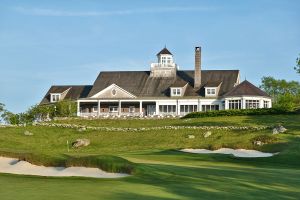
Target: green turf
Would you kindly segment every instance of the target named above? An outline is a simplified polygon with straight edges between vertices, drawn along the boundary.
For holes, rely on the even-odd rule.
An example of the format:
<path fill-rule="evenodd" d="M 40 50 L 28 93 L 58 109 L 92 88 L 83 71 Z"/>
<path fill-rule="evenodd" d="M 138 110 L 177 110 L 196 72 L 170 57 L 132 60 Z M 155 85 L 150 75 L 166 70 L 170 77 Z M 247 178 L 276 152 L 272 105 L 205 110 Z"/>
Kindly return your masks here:
<path fill-rule="evenodd" d="M 213 125 L 222 126 L 232 125 L 237 126 L 250 126 L 283 124 L 288 130 L 287 134 L 271 135 L 271 129 L 256 131 L 231 131 L 211 130 L 212 136 L 207 138 L 203 137 L 204 130 L 167 130 L 132 132 L 122 132 L 88 131 L 80 132 L 76 129 L 32 126 L 15 128 L 0 128 L 0 153 L 8 155 L 32 154 L 32 161 L 53 163 L 60 164 L 54 160 L 65 160 L 70 157 L 97 157 L 104 162 L 115 162 L 121 165 L 130 163 L 134 168 L 132 176 L 118 179 L 70 178 L 51 178 L 5 174 L 0 174 L 0 199 L 130 199 L 284 199 L 300 199 L 300 115 L 285 115 L 278 116 L 216 117 L 187 120 L 183 119 L 148 120 L 63 120 L 57 122 L 95 126 L 130 127 L 148 127 L 172 125 L 187 126 Z M 246 148 L 281 153 L 271 158 L 237 158 L 230 155 L 219 155 L 215 154 L 205 155 L 183 153 L 175 150 L 182 148 L 205 148 L 216 149 L 221 147 Z M 87 138 L 91 140 L 91 146 L 77 150 L 73 149 L 67 150 L 67 140 L 71 142 L 78 138 Z M 265 145 L 261 147 L 253 146 L 252 139 L 262 135 L 266 135 L 274 139 L 272 144 Z M 34 136 L 26 136 L 22 133 L 26 130 L 33 132 Z M 186 136 L 195 134 L 195 139 L 190 139 Z"/>

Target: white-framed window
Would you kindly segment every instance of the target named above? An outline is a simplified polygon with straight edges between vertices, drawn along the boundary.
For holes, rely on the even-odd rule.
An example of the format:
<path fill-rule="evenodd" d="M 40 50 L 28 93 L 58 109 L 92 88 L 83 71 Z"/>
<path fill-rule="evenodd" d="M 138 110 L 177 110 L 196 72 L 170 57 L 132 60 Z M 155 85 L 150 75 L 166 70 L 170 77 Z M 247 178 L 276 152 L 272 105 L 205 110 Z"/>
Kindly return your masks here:
<path fill-rule="evenodd" d="M 118 112 L 118 106 L 109 106 L 109 112 Z"/>
<path fill-rule="evenodd" d="M 50 97 L 50 102 L 58 102 L 60 100 L 61 94 L 51 94 Z"/>
<path fill-rule="evenodd" d="M 130 113 L 134 113 L 135 111 L 135 106 L 129 106 L 129 111 Z"/>
<path fill-rule="evenodd" d="M 265 101 L 264 99 L 263 104 L 264 102 L 264 108 L 269 108 L 269 101 Z"/>
<path fill-rule="evenodd" d="M 197 110 L 197 105 L 180 105 L 180 112 L 183 113 L 187 113 L 196 112 Z"/>
<path fill-rule="evenodd" d="M 254 109 L 259 108 L 259 100 L 246 100 L 246 109 Z"/>
<path fill-rule="evenodd" d="M 166 57 L 162 56 L 164 57 L 161 57 L 161 63 L 164 64 L 166 63 Z"/>
<path fill-rule="evenodd" d="M 176 112 L 176 105 L 160 105 L 159 108 L 159 112 L 162 113 L 168 113 L 173 114 L 171 113 L 175 114 Z"/>
<path fill-rule="evenodd" d="M 92 112 L 98 112 L 98 107 L 97 106 L 93 106 L 92 108 Z"/>
<path fill-rule="evenodd" d="M 172 58 L 170 57 L 167 58 L 167 62 L 168 64 L 172 63 Z"/>
<path fill-rule="evenodd" d="M 216 95 L 216 89 L 214 88 L 208 88 L 206 89 L 207 93 L 205 94 L 210 95 Z"/>
<path fill-rule="evenodd" d="M 241 109 L 241 100 L 229 100 L 229 109 Z"/>
<path fill-rule="evenodd" d="M 181 96 L 181 88 L 172 88 L 172 96 Z"/>
<path fill-rule="evenodd" d="M 202 111 L 204 112 L 208 111 L 219 110 L 219 105 L 218 104 L 215 104 L 211 105 L 202 105 Z"/>

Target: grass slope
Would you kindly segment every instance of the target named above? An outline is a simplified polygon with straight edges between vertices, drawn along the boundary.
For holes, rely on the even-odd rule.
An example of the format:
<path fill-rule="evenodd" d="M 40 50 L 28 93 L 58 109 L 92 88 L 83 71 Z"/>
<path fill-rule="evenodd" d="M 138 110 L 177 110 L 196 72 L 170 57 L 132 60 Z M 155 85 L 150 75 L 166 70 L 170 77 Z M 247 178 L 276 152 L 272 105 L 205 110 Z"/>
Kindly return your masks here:
<path fill-rule="evenodd" d="M 185 126 L 216 125 L 252 126 L 263 125 L 271 126 L 280 123 L 289 129 L 287 134 L 273 136 L 270 129 L 259 131 L 229 131 L 212 130 L 212 136 L 207 138 L 203 137 L 204 130 L 168 130 L 133 132 L 78 131 L 74 129 L 32 126 L 15 128 L 0 128 L 0 152 L 5 155 L 18 154 L 32 154 L 31 159 L 35 162 L 54 164 L 56 159 L 65 162 L 69 159 L 73 164 L 78 161 L 74 157 L 89 158 L 78 164 L 86 163 L 95 164 L 100 167 L 101 163 L 122 163 L 116 169 L 127 164 L 134 166 L 134 171 L 132 176 L 115 180 L 84 178 L 51 178 L 5 174 L 0 174 L 0 189 L 1 199 L 115 199 L 254 199 L 298 199 L 300 195 L 300 139 L 300 115 L 295 115 L 275 116 L 217 117 L 186 120 L 180 119 L 150 120 L 88 120 L 76 119 L 59 121 L 59 123 L 68 123 L 95 126 L 132 127 L 147 127 L 171 125 Z M 263 151 L 280 152 L 280 154 L 269 158 L 236 158 L 230 155 L 198 155 L 179 152 L 174 150 L 181 148 L 209 148 L 214 149 L 222 147 L 243 148 L 256 148 Z M 78 150 L 72 149 L 67 152 L 66 140 L 72 141 L 78 138 L 88 138 L 92 141 L 90 146 Z M 252 139 L 263 135 L 274 138 L 273 143 L 259 147 L 253 146 Z M 24 136 L 25 129 L 33 132 L 34 136 Z M 195 135 L 195 139 L 188 139 L 189 134 Z M 95 163 L 96 158 L 100 159 L 100 163 Z"/>

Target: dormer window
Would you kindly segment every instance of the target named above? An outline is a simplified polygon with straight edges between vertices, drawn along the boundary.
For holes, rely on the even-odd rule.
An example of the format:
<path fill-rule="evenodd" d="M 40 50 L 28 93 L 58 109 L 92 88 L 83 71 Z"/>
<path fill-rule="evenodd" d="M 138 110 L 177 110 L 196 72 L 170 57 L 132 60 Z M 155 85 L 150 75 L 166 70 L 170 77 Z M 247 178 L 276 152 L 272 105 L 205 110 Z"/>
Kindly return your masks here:
<path fill-rule="evenodd" d="M 216 89 L 214 88 L 210 88 L 212 89 L 207 89 L 207 94 L 210 95 L 215 95 L 216 93 Z"/>
<path fill-rule="evenodd" d="M 60 100 L 61 94 L 51 94 L 50 97 L 50 102 L 58 102 Z"/>
<path fill-rule="evenodd" d="M 217 88 L 213 87 L 209 87 L 211 88 L 205 88 L 205 96 L 216 96 L 217 94 Z"/>
<path fill-rule="evenodd" d="M 182 89 L 180 88 L 171 88 L 171 96 L 181 96 L 182 92 Z"/>

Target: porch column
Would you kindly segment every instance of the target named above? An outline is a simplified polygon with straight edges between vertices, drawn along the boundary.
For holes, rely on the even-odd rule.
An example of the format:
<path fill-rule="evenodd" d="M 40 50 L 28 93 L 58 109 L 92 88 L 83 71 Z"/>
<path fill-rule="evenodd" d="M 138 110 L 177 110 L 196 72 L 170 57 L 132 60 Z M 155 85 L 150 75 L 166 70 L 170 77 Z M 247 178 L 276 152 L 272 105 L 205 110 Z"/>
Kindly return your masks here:
<path fill-rule="evenodd" d="M 159 103 L 160 102 L 156 101 L 156 112 L 155 110 L 156 115 L 159 115 Z"/>
<path fill-rule="evenodd" d="M 97 116 L 100 117 L 100 100 L 98 100 L 98 108 L 97 113 L 98 111 Z"/>
<path fill-rule="evenodd" d="M 245 98 L 242 98 L 241 101 L 241 109 L 246 109 L 246 102 Z"/>
<path fill-rule="evenodd" d="M 139 111 L 140 115 L 144 114 L 142 112 L 142 101 L 139 101 Z"/>
<path fill-rule="evenodd" d="M 259 108 L 264 108 L 264 101 L 265 100 L 261 99 L 259 101 Z"/>
<path fill-rule="evenodd" d="M 176 110 L 177 108 L 176 112 L 177 110 L 177 116 L 181 115 L 180 114 L 180 109 L 179 100 L 177 98 Z"/>
<path fill-rule="evenodd" d="M 118 112 L 119 117 L 121 114 L 121 101 L 119 99 Z"/>
<path fill-rule="evenodd" d="M 200 99 L 198 99 L 198 102 L 197 111 L 200 112 L 202 111 L 202 108 Z"/>
<path fill-rule="evenodd" d="M 225 105 L 224 110 L 228 110 L 229 108 L 229 100 L 226 100 L 225 98 Z"/>
<path fill-rule="evenodd" d="M 79 118 L 80 114 L 80 101 L 78 99 L 77 104 L 77 115 Z"/>

